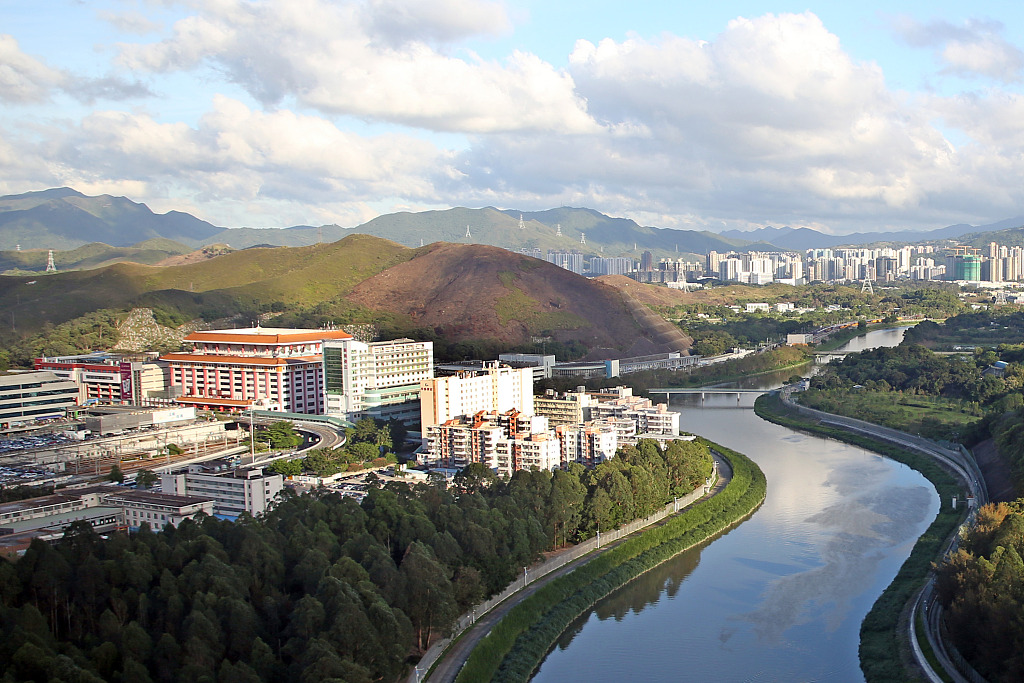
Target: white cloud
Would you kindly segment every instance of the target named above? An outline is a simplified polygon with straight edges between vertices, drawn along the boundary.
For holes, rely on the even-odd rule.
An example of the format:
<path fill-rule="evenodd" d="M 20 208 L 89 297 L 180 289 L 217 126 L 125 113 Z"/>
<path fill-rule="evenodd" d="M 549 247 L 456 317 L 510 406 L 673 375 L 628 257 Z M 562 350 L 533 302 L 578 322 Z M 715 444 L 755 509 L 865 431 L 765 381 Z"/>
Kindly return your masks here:
<path fill-rule="evenodd" d="M 27 177 L 46 186 L 70 185 L 79 189 L 120 187 L 137 191 L 129 195 L 140 201 L 163 195 L 187 196 L 202 204 L 232 206 L 267 201 L 269 225 L 284 225 L 313 218 L 299 215 L 303 205 L 346 206 L 353 203 L 361 205 L 367 197 L 391 196 L 430 201 L 436 196 L 431 177 L 448 163 L 446 154 L 427 142 L 396 133 L 365 138 L 340 129 L 324 119 L 287 112 L 257 112 L 236 101 L 220 96 L 195 128 L 182 123 L 162 123 L 145 114 L 109 110 L 94 112 L 76 126 L 52 125 L 45 133 L 49 143 L 37 146 L 29 140 L 43 131 L 37 129 L 22 138 L 0 134 L 0 159 L 19 156 Z M 222 220 L 240 217 L 231 211 L 216 213 L 207 208 L 202 214 Z M 353 215 L 366 213 L 361 207 Z M 290 207 L 280 214 L 282 204 Z"/>
<path fill-rule="evenodd" d="M 288 97 L 328 114 L 344 114 L 441 131 L 468 132 L 522 131 L 594 132 L 599 126 L 587 115 L 585 102 L 575 95 L 572 77 L 531 54 L 515 52 L 503 63 L 482 60 L 470 53 L 455 58 L 430 43 L 503 30 L 509 23 L 499 5 L 473 0 L 446 0 L 431 11 L 436 3 L 403 3 L 405 14 L 388 14 L 394 3 L 328 3 L 322 0 L 264 0 L 257 2 L 224 0 L 176 23 L 173 36 L 157 43 L 121 46 L 121 63 L 131 68 L 167 72 L 209 65 L 243 88 L 265 105 L 276 105 Z"/>
<path fill-rule="evenodd" d="M 925 117 L 888 92 L 880 69 L 874 64 L 853 62 L 816 16 L 808 13 L 735 20 L 713 41 L 695 41 L 668 35 L 651 42 L 634 36 L 620 43 L 578 41 L 570 59 L 570 73 L 591 114 L 608 128 L 592 136 L 506 136 L 476 140 L 475 147 L 460 156 L 458 167 L 481 197 L 507 204 L 524 193 L 541 204 L 575 198 L 583 203 L 603 201 L 606 210 L 634 210 L 688 217 L 699 214 L 710 222 L 757 219 L 809 223 L 824 218 L 867 222 L 881 216 L 902 215 L 911 220 L 945 186 L 934 181 L 949 169 L 955 151 Z"/>
<path fill-rule="evenodd" d="M 15 103 L 39 102 L 48 99 L 55 88 L 64 82 L 64 74 L 57 70 L 22 52 L 15 38 L 9 35 L 0 35 L 0 101 Z"/>
<path fill-rule="evenodd" d="M 392 45 L 399 45 L 406 42 L 435 41 L 441 43 L 450 43 L 467 38 L 482 35 L 498 35 L 511 30 L 511 23 L 504 7 L 501 3 L 478 0 L 369 0 L 363 8 L 363 19 L 372 34 Z"/>
<path fill-rule="evenodd" d="M 66 71 L 53 68 L 21 51 L 17 41 L 10 35 L 0 35 L 0 102 L 30 104 L 48 101 L 55 93 L 62 92 L 81 102 L 91 104 L 98 99 L 119 100 L 152 96 L 149 88 L 137 81 L 130 81 L 118 76 L 110 76 L 95 78 L 78 76 Z"/>
<path fill-rule="evenodd" d="M 131 78 L 144 71 L 158 89 L 202 78 L 208 91 L 227 81 L 244 86 L 264 107 L 219 95 L 201 118 L 185 123 L 175 120 L 176 99 L 157 102 L 152 111 L 101 109 L 75 122 L 34 119 L 0 131 L 0 187 L 11 190 L 26 177 L 43 186 L 70 184 L 84 191 L 111 187 L 158 208 L 183 208 L 219 224 L 358 223 L 379 211 L 458 205 L 543 209 L 559 205 L 587 206 L 663 226 L 728 228 L 770 223 L 843 231 L 936 226 L 1019 215 L 1024 194 L 1016 181 L 1024 172 L 1023 98 L 993 90 L 951 99 L 891 92 L 878 65 L 853 59 L 813 13 L 737 18 L 705 41 L 670 35 L 576 42 L 563 68 L 527 52 L 512 52 L 500 61 L 484 60 L 459 48 L 459 41 L 508 31 L 508 16 L 500 3 L 446 0 L 441 12 L 426 0 L 364 2 L 313 0 L 196 0 L 164 41 L 121 46 L 119 63 L 137 71 L 128 78 L 93 79 L 75 91 L 78 99 L 136 97 L 148 92 Z M 976 37 L 998 36 L 998 25 L 907 27 L 906 41 L 946 52 L 971 48 L 946 60 L 998 72 L 999 51 Z M 60 73 L 8 46 L 22 65 L 25 98 L 72 91 Z M 360 117 L 375 135 L 347 130 L 348 116 Z M 408 126 L 401 135 L 390 122 Z"/>
<path fill-rule="evenodd" d="M 959 26 L 945 21 L 919 22 L 907 16 L 899 16 L 892 23 L 898 36 L 912 46 L 933 49 L 936 57 L 943 66 L 943 72 L 967 77 L 979 75 L 1004 83 L 1020 82 L 1024 63 L 1024 52 L 1001 37 L 1004 28 L 1001 23 L 989 20 L 970 20 Z"/>

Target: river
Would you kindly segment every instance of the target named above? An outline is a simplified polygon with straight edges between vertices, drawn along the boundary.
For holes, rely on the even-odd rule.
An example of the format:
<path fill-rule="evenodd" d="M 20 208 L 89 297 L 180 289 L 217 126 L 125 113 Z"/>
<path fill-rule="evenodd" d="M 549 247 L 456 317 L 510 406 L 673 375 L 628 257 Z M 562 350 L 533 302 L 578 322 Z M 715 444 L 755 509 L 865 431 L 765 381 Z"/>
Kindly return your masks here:
<path fill-rule="evenodd" d="M 671 408 L 681 413 L 681 427 L 748 455 L 764 470 L 768 481 L 767 499 L 751 518 L 722 535 L 671 560 L 607 597 L 581 618 L 560 639 L 535 676 L 538 682 L 589 681 L 864 681 L 858 661 L 859 624 L 939 510 L 938 497 L 928 480 L 908 467 L 859 448 L 800 433 L 760 420 L 752 410 L 753 398 L 719 395 L 702 400 L 698 397 L 674 398 Z M 877 331 L 850 341 L 850 350 L 899 344 L 903 329 Z M 772 388 L 794 373 L 747 379 L 746 386 Z"/>

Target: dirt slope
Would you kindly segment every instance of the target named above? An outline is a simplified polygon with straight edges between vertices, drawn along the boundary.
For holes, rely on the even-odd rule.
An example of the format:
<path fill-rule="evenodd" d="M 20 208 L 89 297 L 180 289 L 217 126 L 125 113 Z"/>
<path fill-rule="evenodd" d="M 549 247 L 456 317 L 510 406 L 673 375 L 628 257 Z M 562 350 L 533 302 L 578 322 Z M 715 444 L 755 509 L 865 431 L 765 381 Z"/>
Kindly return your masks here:
<path fill-rule="evenodd" d="M 432 327 L 449 339 L 494 339 L 510 344 L 528 342 L 532 336 L 551 336 L 560 341 L 578 340 L 592 347 L 602 347 L 620 355 L 638 350 L 643 353 L 677 349 L 671 342 L 683 342 L 668 335 L 642 313 L 634 317 L 635 302 L 628 302 L 614 289 L 543 261 L 490 246 L 437 243 L 420 249 L 415 258 L 392 267 L 359 284 L 347 299 L 372 309 L 382 309 L 410 317 L 417 325 Z"/>

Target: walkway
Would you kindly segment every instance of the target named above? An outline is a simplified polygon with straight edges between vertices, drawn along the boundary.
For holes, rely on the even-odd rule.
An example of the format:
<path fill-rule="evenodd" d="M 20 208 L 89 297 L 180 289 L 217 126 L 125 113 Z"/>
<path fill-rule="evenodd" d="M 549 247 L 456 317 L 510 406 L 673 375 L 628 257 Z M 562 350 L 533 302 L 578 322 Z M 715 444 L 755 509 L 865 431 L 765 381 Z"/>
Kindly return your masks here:
<path fill-rule="evenodd" d="M 418 683 L 421 679 L 432 683 L 453 683 L 474 648 L 510 610 L 549 582 L 570 572 L 608 550 L 617 546 L 636 533 L 656 523 L 663 523 L 664 519 L 691 506 L 698 501 L 718 494 L 731 479 L 732 472 L 727 460 L 713 453 L 719 478 L 708 492 L 696 496 L 677 510 L 673 510 L 673 503 L 665 507 L 666 513 L 659 516 L 658 520 L 623 533 L 610 542 L 606 539 L 614 532 L 604 534 L 604 543 L 595 551 L 586 550 L 587 545 L 596 546 L 596 538 L 558 554 L 565 555 L 581 549 L 587 552 L 566 563 L 560 568 L 530 582 L 524 587 L 522 579 L 518 580 L 519 586 L 513 593 L 483 615 L 476 618 L 475 612 L 471 615 L 472 625 L 464 630 L 458 640 L 439 655 L 437 663 L 426 678 L 420 679 L 425 672 L 424 668 L 430 666 L 421 662 L 409 678 L 409 683 Z M 544 563 L 551 562 L 554 557 Z"/>

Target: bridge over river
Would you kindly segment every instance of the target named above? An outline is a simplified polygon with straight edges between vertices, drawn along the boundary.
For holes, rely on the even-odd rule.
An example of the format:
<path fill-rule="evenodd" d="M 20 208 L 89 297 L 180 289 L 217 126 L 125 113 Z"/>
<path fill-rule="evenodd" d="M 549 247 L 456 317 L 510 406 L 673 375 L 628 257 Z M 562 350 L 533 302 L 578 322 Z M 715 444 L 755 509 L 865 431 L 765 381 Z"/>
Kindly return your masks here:
<path fill-rule="evenodd" d="M 718 395 L 722 394 L 737 395 L 737 401 L 742 394 L 762 394 L 767 391 L 763 389 L 723 388 L 653 388 L 646 391 L 650 394 L 665 394 L 667 399 L 674 395 L 700 395 L 702 400 L 708 395 Z"/>

